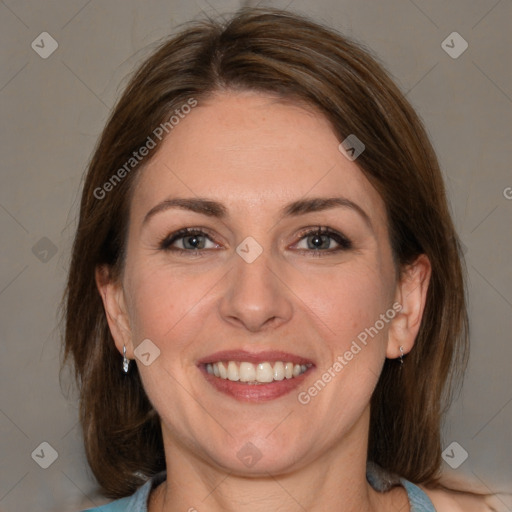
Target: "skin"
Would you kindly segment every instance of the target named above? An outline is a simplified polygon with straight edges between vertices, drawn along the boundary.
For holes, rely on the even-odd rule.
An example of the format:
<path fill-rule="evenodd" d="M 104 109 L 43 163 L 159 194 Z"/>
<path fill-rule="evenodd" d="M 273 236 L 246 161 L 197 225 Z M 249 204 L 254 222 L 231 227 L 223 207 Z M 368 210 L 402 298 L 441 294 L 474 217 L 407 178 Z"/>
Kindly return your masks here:
<path fill-rule="evenodd" d="M 160 349 L 160 356 L 148 367 L 136 361 L 146 392 L 161 417 L 168 476 L 152 495 L 149 512 L 197 509 L 202 511 L 341 510 L 346 512 L 408 510 L 406 494 L 400 486 L 385 494 L 375 492 L 365 479 L 370 398 L 385 360 L 411 351 L 421 321 L 430 274 L 429 260 L 423 255 L 400 277 L 393 263 L 384 202 L 359 169 L 338 150 L 339 141 L 325 118 L 311 110 L 256 93 L 222 93 L 199 105 L 177 125 L 139 177 L 131 203 L 125 268 L 119 283 L 110 279 L 108 269 L 98 267 L 97 282 L 117 349 L 133 360 L 135 347 L 148 338 Z M 298 390 L 274 400 L 257 403 L 242 402 L 220 393 L 207 382 L 197 366 L 198 359 L 226 349 L 283 350 L 314 360 L 315 367 Z M 397 301 L 403 308 L 306 406 L 297 401 L 297 392 L 306 390 L 348 349 L 361 331 L 371 326 Z M 147 212 L 169 197 L 210 199 L 223 203 L 228 214 L 221 219 L 178 208 L 162 210 L 143 222 Z M 186 254 L 160 249 L 160 241 L 183 227 L 204 227 L 211 239 L 199 255 L 191 250 Z M 286 204 L 303 198 L 346 197 L 366 212 L 369 223 L 353 208 L 339 207 L 283 218 L 280 212 Z M 328 227 L 353 241 L 350 249 L 333 252 L 338 245 L 334 239 L 324 239 L 327 248 L 312 250 L 301 230 L 318 226 Z M 249 264 L 236 253 L 236 247 L 249 235 L 264 249 L 256 260 Z M 262 457 L 251 467 L 246 467 L 236 455 L 248 442 L 256 446 Z M 183 239 L 173 246 L 183 249 Z"/>

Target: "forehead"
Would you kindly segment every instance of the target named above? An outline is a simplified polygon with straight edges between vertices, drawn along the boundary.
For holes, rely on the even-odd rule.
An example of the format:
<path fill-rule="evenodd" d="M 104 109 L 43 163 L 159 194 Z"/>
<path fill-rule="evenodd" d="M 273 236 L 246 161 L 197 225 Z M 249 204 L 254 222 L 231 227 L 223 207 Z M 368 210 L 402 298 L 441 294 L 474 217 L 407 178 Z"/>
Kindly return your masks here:
<path fill-rule="evenodd" d="M 370 217 L 383 218 L 385 208 L 379 195 L 355 163 L 347 159 L 338 149 L 339 141 L 327 119 L 312 109 L 257 93 L 223 93 L 200 103 L 173 128 L 148 166 L 142 171 L 135 190 L 132 208 L 136 216 L 142 215 L 155 204 L 171 196 L 209 198 L 226 203 L 229 209 L 241 212 L 266 213 L 282 208 L 283 204 L 302 198 L 340 195 L 356 202 L 367 211 Z"/>

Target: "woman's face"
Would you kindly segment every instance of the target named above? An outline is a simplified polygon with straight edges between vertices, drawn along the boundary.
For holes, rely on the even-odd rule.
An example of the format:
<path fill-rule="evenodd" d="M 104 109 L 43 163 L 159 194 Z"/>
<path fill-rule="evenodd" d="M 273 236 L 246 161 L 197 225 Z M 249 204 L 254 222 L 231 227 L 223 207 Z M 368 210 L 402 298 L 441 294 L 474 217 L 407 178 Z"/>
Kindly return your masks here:
<path fill-rule="evenodd" d="M 113 331 L 119 350 L 126 343 L 128 357 L 135 358 L 147 394 L 161 417 L 166 446 L 230 470 L 255 474 L 290 470 L 342 449 L 344 439 L 365 447 L 370 399 L 386 356 L 399 357 L 398 346 L 390 335 L 396 313 L 397 286 L 383 201 L 357 166 L 338 150 L 339 142 L 325 118 L 308 110 L 256 93 L 225 93 L 198 105 L 174 128 L 139 178 L 131 203 L 126 262 L 118 300 L 129 334 Z"/>

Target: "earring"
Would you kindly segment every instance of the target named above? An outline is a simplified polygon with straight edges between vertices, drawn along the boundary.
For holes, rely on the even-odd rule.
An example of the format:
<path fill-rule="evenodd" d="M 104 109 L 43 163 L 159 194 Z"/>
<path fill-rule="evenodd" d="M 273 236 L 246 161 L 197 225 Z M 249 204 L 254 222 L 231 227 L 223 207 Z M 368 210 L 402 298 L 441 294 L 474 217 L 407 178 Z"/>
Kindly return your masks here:
<path fill-rule="evenodd" d="M 126 348 L 127 347 L 123 346 L 123 361 L 122 368 L 124 373 L 127 374 L 129 370 L 129 367 L 130 361 L 126 356 Z"/>
<path fill-rule="evenodd" d="M 403 366 L 403 357 L 404 355 L 403 346 L 401 346 L 399 347 L 400 353 L 400 370 Z"/>

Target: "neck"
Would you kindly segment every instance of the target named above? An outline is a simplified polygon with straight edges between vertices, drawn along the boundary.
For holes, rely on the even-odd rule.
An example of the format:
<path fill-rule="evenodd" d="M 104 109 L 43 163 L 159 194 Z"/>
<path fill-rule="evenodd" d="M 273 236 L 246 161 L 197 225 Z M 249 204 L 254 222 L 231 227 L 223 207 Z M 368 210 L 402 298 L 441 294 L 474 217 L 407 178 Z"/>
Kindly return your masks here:
<path fill-rule="evenodd" d="M 397 502 L 400 506 L 399 510 L 405 512 L 409 510 L 407 497 L 403 488 L 398 487 L 386 493 L 377 493 L 366 480 L 367 436 L 360 436 L 360 425 L 354 425 L 353 431 L 358 433 L 357 437 L 349 433 L 339 446 L 329 448 L 312 463 L 297 465 L 296 469 L 281 474 L 245 475 L 227 471 L 199 459 L 184 447 L 176 449 L 177 443 L 173 439 L 171 451 L 166 449 L 167 467 L 167 480 L 154 492 L 148 512 L 233 512 L 241 510 L 249 512 L 265 512 L 275 510 L 318 512 L 328 510 L 340 512 L 383 512 L 396 509 Z M 167 437 L 164 430 L 164 442 Z"/>

